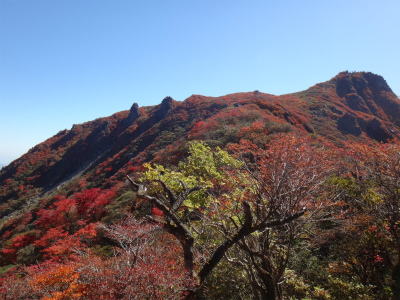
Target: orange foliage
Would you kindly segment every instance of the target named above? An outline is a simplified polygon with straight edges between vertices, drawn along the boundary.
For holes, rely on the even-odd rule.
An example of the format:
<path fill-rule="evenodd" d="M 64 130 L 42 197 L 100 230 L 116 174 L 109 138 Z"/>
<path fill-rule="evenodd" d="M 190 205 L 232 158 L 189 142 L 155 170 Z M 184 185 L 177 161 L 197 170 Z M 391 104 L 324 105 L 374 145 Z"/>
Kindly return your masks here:
<path fill-rule="evenodd" d="M 65 265 L 61 265 L 55 269 L 42 274 L 37 275 L 29 282 L 34 291 L 42 292 L 44 297 L 43 296 L 42 300 L 50 300 L 73 299 L 81 299 L 85 292 L 86 284 L 78 282 L 79 274 L 75 271 L 78 266 Z"/>

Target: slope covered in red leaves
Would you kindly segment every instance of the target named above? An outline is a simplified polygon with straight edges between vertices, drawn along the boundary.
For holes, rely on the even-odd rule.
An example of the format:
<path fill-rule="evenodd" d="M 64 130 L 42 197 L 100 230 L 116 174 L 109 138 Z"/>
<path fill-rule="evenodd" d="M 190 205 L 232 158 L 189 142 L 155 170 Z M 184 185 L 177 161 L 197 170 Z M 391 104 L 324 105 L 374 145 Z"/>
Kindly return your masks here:
<path fill-rule="evenodd" d="M 376 142 L 387 142 L 400 136 L 400 101 L 381 76 L 365 72 L 353 73 L 343 72 L 326 82 L 320 83 L 302 92 L 277 96 L 256 91 L 215 97 L 193 95 L 181 102 L 165 97 L 159 105 L 144 107 L 133 104 L 130 110 L 120 112 L 108 117 L 73 126 L 70 130 L 64 130 L 33 148 L 21 157 L 0 171 L 0 267 L 10 268 L 17 264 L 32 264 L 39 260 L 50 259 L 58 263 L 80 249 L 89 247 L 105 254 L 110 243 L 106 237 L 98 235 L 96 222 L 101 221 L 107 223 L 117 220 L 127 212 L 135 211 L 136 205 L 136 192 L 129 191 L 125 183 L 126 176 L 142 170 L 144 162 L 152 162 L 171 167 L 186 158 L 188 141 L 203 140 L 210 146 L 223 148 L 229 144 L 239 144 L 241 140 L 247 140 L 261 148 L 267 144 L 273 135 L 291 133 L 329 140 L 341 148 L 347 141 L 368 144 Z"/>

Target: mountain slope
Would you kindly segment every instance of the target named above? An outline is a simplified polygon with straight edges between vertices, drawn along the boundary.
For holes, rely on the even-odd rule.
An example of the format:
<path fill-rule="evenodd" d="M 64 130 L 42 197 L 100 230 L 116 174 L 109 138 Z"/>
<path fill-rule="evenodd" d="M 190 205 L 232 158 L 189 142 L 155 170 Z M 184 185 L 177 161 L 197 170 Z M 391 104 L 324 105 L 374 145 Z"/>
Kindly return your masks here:
<path fill-rule="evenodd" d="M 70 130 L 64 130 L 37 146 L 1 170 L 0 177 L 0 217 L 4 217 L 16 211 L 28 203 L 36 203 L 40 197 L 54 193 L 61 188 L 70 194 L 81 190 L 82 186 L 108 188 L 123 180 L 126 174 L 135 171 L 145 162 L 153 160 L 166 164 L 176 163 L 185 152 L 186 141 L 193 139 L 202 139 L 212 146 L 224 146 L 228 143 L 235 143 L 244 137 L 261 146 L 268 142 L 268 135 L 293 131 L 303 134 L 314 134 L 330 139 L 339 144 L 346 140 L 373 141 L 384 142 L 400 136 L 400 102 L 382 77 L 371 73 L 360 72 L 354 73 L 342 72 L 329 81 L 321 83 L 301 92 L 279 96 L 262 93 L 258 91 L 232 94 L 219 97 L 209 97 L 193 95 L 180 103 L 167 96 L 159 105 L 139 108 L 137 104 L 133 104 L 130 110 L 117 113 L 111 116 L 73 126 Z"/>
<path fill-rule="evenodd" d="M 299 96 L 307 99 L 310 106 L 310 111 L 313 116 L 313 121 L 314 125 L 323 124 L 326 117 L 336 122 L 336 127 L 343 135 L 350 134 L 354 136 L 358 136 L 365 134 L 370 138 L 379 141 L 386 141 L 399 136 L 398 130 L 400 123 L 400 111 L 399 100 L 382 77 L 371 73 L 354 73 L 342 72 L 328 82 L 318 84 L 304 92 L 298 94 Z M 322 129 L 321 134 L 326 134 Z"/>

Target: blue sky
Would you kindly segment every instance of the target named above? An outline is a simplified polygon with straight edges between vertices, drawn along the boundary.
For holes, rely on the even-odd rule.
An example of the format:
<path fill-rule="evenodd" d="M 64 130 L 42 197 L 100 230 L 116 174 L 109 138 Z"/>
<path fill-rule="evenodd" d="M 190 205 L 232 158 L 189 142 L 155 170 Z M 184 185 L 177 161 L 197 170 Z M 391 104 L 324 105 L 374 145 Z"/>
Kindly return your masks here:
<path fill-rule="evenodd" d="M 341 71 L 369 71 L 382 75 L 396 94 L 400 95 L 400 25 L 399 20 L 400 0 L 283 0 L 279 1 L 233 0 L 110 0 L 106 1 L 98 0 L 0 0 L 0 163 L 6 164 L 17 158 L 34 146 L 64 129 L 70 129 L 73 125 L 129 109 L 134 101 L 143 106 L 159 104 L 166 95 L 183 101 L 192 94 L 215 96 L 256 90 L 277 95 L 305 90 L 316 83 L 328 80 Z"/>

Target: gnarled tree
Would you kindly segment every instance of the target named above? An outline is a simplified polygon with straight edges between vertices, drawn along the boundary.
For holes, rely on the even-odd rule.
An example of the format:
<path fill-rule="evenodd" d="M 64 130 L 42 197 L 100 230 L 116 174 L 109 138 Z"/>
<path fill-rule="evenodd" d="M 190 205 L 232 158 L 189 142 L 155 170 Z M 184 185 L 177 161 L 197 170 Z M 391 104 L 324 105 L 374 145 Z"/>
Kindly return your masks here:
<path fill-rule="evenodd" d="M 305 214 L 308 208 L 315 210 L 317 205 L 313 200 L 312 194 L 331 170 L 329 166 L 325 156 L 318 157 L 310 152 L 309 140 L 305 141 L 292 136 L 285 145 L 275 140 L 268 151 L 254 148 L 253 157 L 247 162 L 233 158 L 226 152 L 218 148 L 213 151 L 202 143 L 198 142 L 192 143 L 190 147 L 190 155 L 186 162 L 180 163 L 176 172 L 159 166 L 152 167 L 148 165 L 141 183 L 128 176 L 129 181 L 141 194 L 164 214 L 165 219 L 161 221 L 165 230 L 176 237 L 183 249 L 185 270 L 197 283 L 197 288 L 201 287 L 204 282 L 232 246 L 237 245 L 252 257 L 252 267 L 258 268 L 258 278 L 272 270 L 265 269 L 257 262 L 260 255 L 257 248 L 250 247 L 250 240 L 254 239 L 254 234 L 264 236 L 273 228 L 277 228 L 275 232 L 282 231 L 283 226 L 292 233 L 288 234 L 293 236 L 292 228 L 296 227 L 293 222 Z M 284 268 L 281 268 L 269 285 L 264 285 L 263 290 L 267 291 L 268 295 L 276 295 L 276 279 L 282 277 Z M 248 154 L 250 148 L 248 146 L 235 149 Z M 194 299 L 196 294 L 195 288 L 189 294 L 187 299 Z M 286 255 L 290 255 L 290 249 L 286 249 Z M 286 257 L 283 266 L 288 262 Z M 276 299 L 272 296 L 267 299 Z M 280 158 L 279 162 L 274 160 Z"/>

